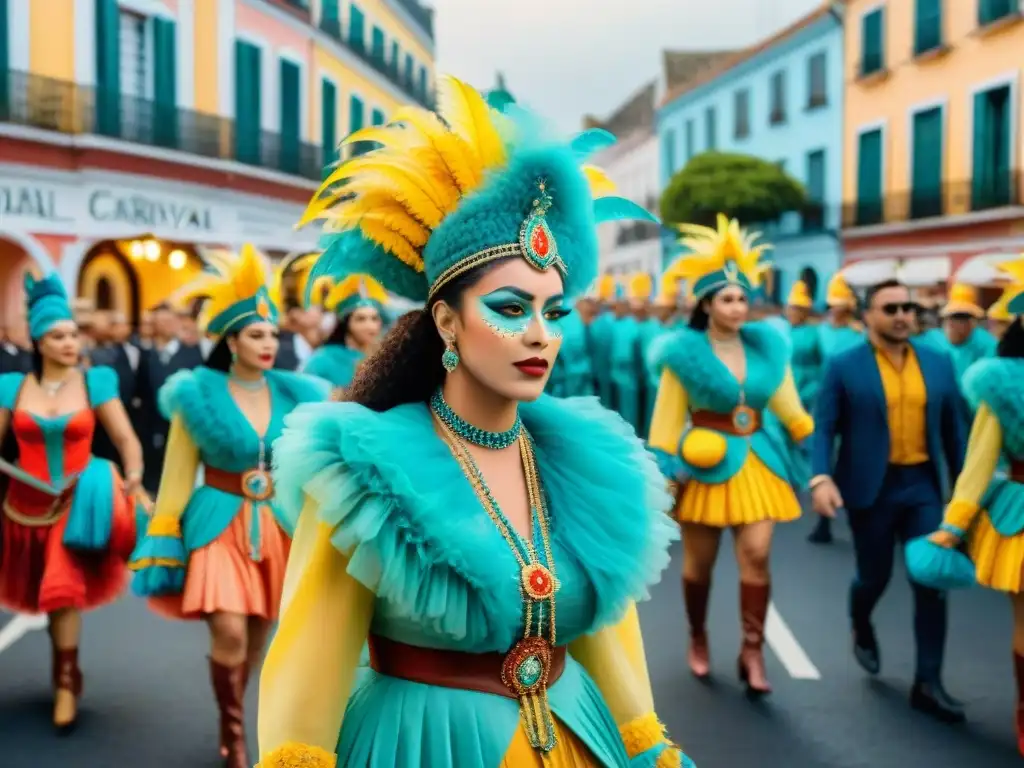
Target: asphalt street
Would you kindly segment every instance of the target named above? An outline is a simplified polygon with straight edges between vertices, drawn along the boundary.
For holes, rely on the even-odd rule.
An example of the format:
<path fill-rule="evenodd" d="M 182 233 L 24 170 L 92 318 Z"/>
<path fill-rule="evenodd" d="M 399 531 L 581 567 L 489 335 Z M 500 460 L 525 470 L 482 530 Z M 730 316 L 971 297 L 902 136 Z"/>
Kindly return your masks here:
<path fill-rule="evenodd" d="M 851 658 L 845 612 L 845 592 L 852 566 L 852 549 L 841 526 L 836 544 L 818 548 L 804 541 L 809 519 L 779 529 L 773 558 L 775 608 L 779 617 L 771 636 L 778 651 L 766 654 L 775 694 L 759 704 L 746 700 L 734 673 L 739 637 L 736 572 L 729 548 L 724 546 L 711 607 L 710 628 L 715 678 L 712 684 L 697 683 L 686 671 L 684 622 L 680 596 L 678 558 L 641 612 L 659 714 L 701 768 L 1007 768 L 1021 766 L 1013 733 L 1014 690 L 1009 647 L 1010 607 L 1002 596 L 981 590 L 953 595 L 945 682 L 952 693 L 968 703 L 969 722 L 961 726 L 944 726 L 910 710 L 906 702 L 913 669 L 910 593 L 900 572 L 878 610 L 876 623 L 883 654 L 883 672 L 877 680 L 868 680 Z M 150 614 L 139 600 L 130 598 L 87 617 L 82 651 L 85 691 L 78 728 L 68 737 L 55 737 L 50 726 L 49 657 L 45 632 L 31 630 L 0 652 L 0 767 L 5 768 L 144 768 L 217 768 L 215 712 L 208 680 L 205 630 L 201 624 L 169 623 Z M 249 695 L 249 721 L 255 723 L 255 685 Z"/>

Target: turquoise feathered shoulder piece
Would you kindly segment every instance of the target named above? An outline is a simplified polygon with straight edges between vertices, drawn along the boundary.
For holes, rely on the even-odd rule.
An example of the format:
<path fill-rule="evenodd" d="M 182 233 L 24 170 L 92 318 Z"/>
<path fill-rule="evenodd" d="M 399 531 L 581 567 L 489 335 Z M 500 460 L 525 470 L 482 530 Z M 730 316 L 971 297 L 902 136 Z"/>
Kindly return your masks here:
<path fill-rule="evenodd" d="M 85 372 L 86 383 L 91 407 L 98 408 L 106 403 L 119 397 L 119 378 L 117 372 L 110 366 L 94 366 Z"/>
<path fill-rule="evenodd" d="M 691 400 L 719 412 L 728 412 L 738 403 L 740 394 L 740 384 L 715 354 L 708 341 L 705 333 L 687 327 L 668 333 L 657 347 L 655 365 L 658 374 L 667 367 L 681 381 Z M 740 336 L 749 353 L 757 356 L 764 378 L 759 387 L 772 394 L 783 381 L 791 354 L 788 340 L 778 329 L 765 322 L 750 322 L 741 329 Z"/>
<path fill-rule="evenodd" d="M 444 442 L 437 436 L 426 404 L 408 404 L 379 414 L 349 402 L 302 405 L 287 418 L 284 434 L 273 446 L 277 501 L 288 519 L 296 520 L 307 496 L 317 503 L 319 518 L 333 528 L 332 543 L 349 557 L 349 573 L 404 614 L 428 622 L 439 631 L 470 645 L 488 639 L 500 646 L 514 642 L 508 622 L 501 621 L 508 608 L 499 600 L 504 576 L 495 572 L 492 547 L 480 546 L 478 532 L 483 513 L 474 492 Z M 562 400 L 546 397 L 522 408 L 523 423 L 535 441 L 539 469 L 553 519 L 552 536 L 575 557 L 593 583 L 597 600 L 596 625 L 613 621 L 632 600 L 642 599 L 668 562 L 668 547 L 677 530 L 665 513 L 671 502 L 655 463 L 625 423 L 590 399 Z"/>
<path fill-rule="evenodd" d="M 985 404 L 992 410 L 1006 433 L 1024 434 L 1024 359 L 994 357 L 981 359 L 970 366 L 964 375 L 961 384 L 964 394 L 972 408 L 976 410 L 981 404 Z"/>
<path fill-rule="evenodd" d="M 0 374 L 0 409 L 13 410 L 21 387 L 25 378 L 25 374 L 17 372 Z"/>
<path fill-rule="evenodd" d="M 267 372 L 266 376 L 275 390 L 288 400 L 290 404 L 297 405 L 305 403 L 326 401 L 330 396 L 331 392 L 330 383 L 319 377 L 307 374 L 274 369 Z"/>
<path fill-rule="evenodd" d="M 247 422 L 239 418 L 240 413 L 227 388 L 227 374 L 204 367 L 184 370 L 172 374 L 158 392 L 158 405 L 165 418 L 169 421 L 179 415 L 194 442 L 207 453 L 239 461 L 245 459 L 248 446 L 245 440 L 240 440 L 239 430 L 244 428 Z"/>

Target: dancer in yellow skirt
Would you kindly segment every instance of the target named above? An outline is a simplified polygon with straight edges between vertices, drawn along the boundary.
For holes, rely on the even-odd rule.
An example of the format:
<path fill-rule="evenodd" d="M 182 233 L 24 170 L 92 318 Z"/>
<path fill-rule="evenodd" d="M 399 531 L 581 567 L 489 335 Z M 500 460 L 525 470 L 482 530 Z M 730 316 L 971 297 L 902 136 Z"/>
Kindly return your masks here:
<path fill-rule="evenodd" d="M 1024 590 L 1021 585 L 1024 566 L 1024 327 L 1020 316 L 1024 311 L 1024 262 L 1023 258 L 1001 266 L 1015 277 L 1014 295 L 1005 302 L 1008 313 L 1015 318 L 1003 334 L 995 357 L 977 362 L 967 370 L 962 383 L 963 390 L 976 411 L 963 468 L 946 511 L 941 529 L 930 537 L 932 542 L 951 549 L 967 538 L 969 555 L 975 566 L 977 584 L 1010 594 L 1014 616 L 1013 651 L 1017 693 L 1016 724 L 1019 751 L 1024 755 Z M 951 551 L 949 558 L 923 559 L 908 547 L 908 568 L 915 579 L 927 581 L 943 577 L 942 571 L 953 572 L 958 555 Z M 1002 457 L 1009 460 L 1006 475 L 995 476 Z"/>
<path fill-rule="evenodd" d="M 764 267 L 759 261 L 763 248 L 740 230 L 739 224 L 720 215 L 717 229 L 684 225 L 682 245 L 691 251 L 672 268 L 691 284 L 697 303 L 687 328 L 669 334 L 659 345 L 656 363 L 661 372 L 649 443 L 661 461 L 663 473 L 680 487 L 676 512 L 683 527 L 684 557 L 683 590 L 691 633 L 688 661 L 693 674 L 704 679 L 711 672 L 705 624 L 712 572 L 724 528 L 733 529 L 741 578 L 740 601 L 744 642 L 738 662 L 739 673 L 753 696 L 770 692 L 762 654 L 764 623 L 770 598 L 769 553 L 774 522 L 798 519 L 802 510 L 793 489 L 800 473 L 794 443 L 813 433 L 813 421 L 801 404 L 790 367 L 790 349 L 782 333 L 767 323 L 747 322 L 750 292 L 760 281 Z"/>

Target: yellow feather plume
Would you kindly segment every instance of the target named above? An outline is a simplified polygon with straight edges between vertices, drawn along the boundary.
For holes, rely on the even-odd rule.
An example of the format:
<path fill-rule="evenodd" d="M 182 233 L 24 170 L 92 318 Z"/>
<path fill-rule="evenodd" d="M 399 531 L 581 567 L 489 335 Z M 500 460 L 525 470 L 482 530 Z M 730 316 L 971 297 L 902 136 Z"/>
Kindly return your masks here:
<path fill-rule="evenodd" d="M 226 271 L 220 275 L 203 274 L 179 295 L 179 301 L 185 303 L 197 298 L 205 299 L 199 321 L 201 328 L 205 329 L 210 320 L 236 303 L 254 296 L 261 287 L 266 287 L 267 281 L 266 265 L 263 256 L 249 243 L 242 247 L 238 257 L 226 265 Z"/>
<path fill-rule="evenodd" d="M 405 238 L 384 223 L 364 217 L 360 220 L 359 228 L 365 237 L 375 243 L 407 265 L 421 273 L 425 268 L 421 250 L 413 245 Z"/>
<path fill-rule="evenodd" d="M 351 297 L 358 294 L 365 298 L 374 300 L 382 304 L 386 304 L 388 300 L 388 294 L 378 282 L 368 275 L 362 274 L 352 274 L 331 288 L 324 301 L 324 308 L 333 312 L 337 306 Z"/>
<path fill-rule="evenodd" d="M 593 198 L 597 198 L 609 195 L 614 194 L 616 190 L 616 186 L 603 170 L 591 165 L 583 165 L 581 169 L 589 183 Z"/>
<path fill-rule="evenodd" d="M 678 242 L 691 252 L 679 258 L 674 266 L 675 271 L 683 278 L 693 283 L 706 275 L 723 269 L 729 261 L 734 263 L 739 271 L 744 274 L 753 286 L 759 285 L 763 277 L 766 265 L 761 262 L 762 255 L 770 246 L 766 244 L 755 244 L 760 233 L 748 233 L 741 229 L 738 221 L 719 214 L 717 218 L 717 228 L 688 224 L 679 225 L 678 229 L 683 236 Z"/>
<path fill-rule="evenodd" d="M 454 78 L 443 78 L 438 84 L 438 97 L 441 113 L 456 134 L 462 137 L 476 154 L 483 167 L 488 168 L 503 164 L 506 160 L 505 146 L 495 123 L 492 119 L 492 111 L 482 96 L 473 88 Z"/>
<path fill-rule="evenodd" d="M 296 253 L 285 258 L 274 271 L 269 290 L 271 300 L 282 312 L 285 308 L 284 283 L 285 277 L 290 275 L 295 277 L 295 293 L 300 304 L 304 301 L 305 289 L 309 273 L 318 257 L 319 253 Z"/>

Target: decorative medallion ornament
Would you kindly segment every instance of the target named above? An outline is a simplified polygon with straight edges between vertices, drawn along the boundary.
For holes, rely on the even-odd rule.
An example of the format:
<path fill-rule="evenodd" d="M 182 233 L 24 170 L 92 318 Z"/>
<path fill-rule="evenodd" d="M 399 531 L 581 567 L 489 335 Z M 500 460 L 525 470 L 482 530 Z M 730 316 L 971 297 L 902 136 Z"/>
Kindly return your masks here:
<path fill-rule="evenodd" d="M 555 238 L 545 218 L 547 212 L 554 202 L 547 190 L 546 181 L 540 180 L 538 184 L 538 197 L 534 199 L 531 213 L 521 226 L 519 238 L 519 244 L 526 261 L 537 270 L 544 271 L 556 265 L 561 271 L 565 271 L 564 264 L 560 256 Z"/>
<path fill-rule="evenodd" d="M 241 480 L 241 489 L 245 497 L 251 501 L 261 502 L 269 500 L 274 495 L 274 488 L 271 473 L 263 469 L 254 469 L 243 473 Z"/>
<path fill-rule="evenodd" d="M 538 563 L 528 565 L 522 570 L 521 577 L 523 589 L 532 600 L 545 600 L 551 598 L 557 587 L 556 582 L 550 571 L 544 566 Z"/>
<path fill-rule="evenodd" d="M 734 428 L 739 435 L 748 435 L 756 431 L 757 423 L 757 412 L 748 406 L 740 404 L 732 412 L 732 424 Z"/>
<path fill-rule="evenodd" d="M 268 302 L 262 297 L 260 297 L 257 303 L 256 311 L 258 315 L 262 318 L 267 319 L 270 315 L 270 310 Z"/>
<path fill-rule="evenodd" d="M 518 697 L 534 694 L 543 686 L 547 684 L 551 668 L 552 650 L 550 643 L 544 638 L 535 636 L 519 640 L 504 658 L 501 673 L 502 682 Z"/>

